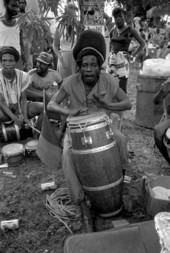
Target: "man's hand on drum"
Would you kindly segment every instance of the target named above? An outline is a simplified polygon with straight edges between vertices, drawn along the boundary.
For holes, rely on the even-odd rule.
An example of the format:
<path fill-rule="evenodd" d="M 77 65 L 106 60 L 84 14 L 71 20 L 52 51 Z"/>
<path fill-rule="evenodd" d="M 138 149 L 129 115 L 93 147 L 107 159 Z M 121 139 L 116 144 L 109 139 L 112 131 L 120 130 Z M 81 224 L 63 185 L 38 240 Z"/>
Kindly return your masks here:
<path fill-rule="evenodd" d="M 104 101 L 101 101 L 103 100 L 99 97 L 95 95 L 93 95 L 95 103 L 97 107 L 107 109 L 108 108 L 108 104 Z"/>
<path fill-rule="evenodd" d="M 85 114 L 87 114 L 87 108 L 78 108 L 74 109 L 69 109 L 69 115 L 71 116 L 75 116 Z"/>

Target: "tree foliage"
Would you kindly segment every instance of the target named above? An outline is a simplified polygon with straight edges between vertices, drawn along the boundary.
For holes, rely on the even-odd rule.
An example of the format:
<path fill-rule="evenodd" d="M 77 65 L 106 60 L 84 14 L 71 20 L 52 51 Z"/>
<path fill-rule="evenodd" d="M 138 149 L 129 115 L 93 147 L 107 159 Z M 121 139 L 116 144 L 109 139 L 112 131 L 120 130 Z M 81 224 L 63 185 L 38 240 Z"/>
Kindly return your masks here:
<path fill-rule="evenodd" d="M 136 16 L 139 12 L 140 14 L 144 13 L 152 7 L 155 6 L 160 6 L 164 8 L 169 4 L 169 0 L 138 0 L 116 0 L 117 4 L 126 8 L 128 12 L 129 11 L 132 11 Z"/>

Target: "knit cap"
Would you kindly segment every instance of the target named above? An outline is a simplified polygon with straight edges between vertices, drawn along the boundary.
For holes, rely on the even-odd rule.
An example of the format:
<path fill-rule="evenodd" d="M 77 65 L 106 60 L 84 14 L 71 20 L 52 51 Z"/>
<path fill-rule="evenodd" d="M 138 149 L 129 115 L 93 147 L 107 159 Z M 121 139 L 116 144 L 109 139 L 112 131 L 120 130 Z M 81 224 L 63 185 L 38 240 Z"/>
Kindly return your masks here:
<path fill-rule="evenodd" d="M 75 60 L 77 61 L 78 57 L 83 54 L 83 56 L 91 54 L 94 55 L 100 59 L 101 65 L 105 61 L 106 55 L 106 46 L 104 36 L 100 33 L 96 31 L 89 29 L 90 30 L 85 30 L 80 36 L 74 48 L 73 49 L 73 55 Z"/>

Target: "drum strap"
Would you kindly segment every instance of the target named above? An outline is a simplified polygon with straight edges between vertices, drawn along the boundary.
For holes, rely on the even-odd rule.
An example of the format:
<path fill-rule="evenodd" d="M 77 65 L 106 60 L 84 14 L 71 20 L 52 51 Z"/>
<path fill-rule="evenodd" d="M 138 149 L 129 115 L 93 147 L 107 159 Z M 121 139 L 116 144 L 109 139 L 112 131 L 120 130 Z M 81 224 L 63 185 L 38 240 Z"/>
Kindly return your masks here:
<path fill-rule="evenodd" d="M 4 123 L 1 123 L 3 135 L 4 137 L 4 141 L 7 142 L 8 140 L 5 127 Z"/>

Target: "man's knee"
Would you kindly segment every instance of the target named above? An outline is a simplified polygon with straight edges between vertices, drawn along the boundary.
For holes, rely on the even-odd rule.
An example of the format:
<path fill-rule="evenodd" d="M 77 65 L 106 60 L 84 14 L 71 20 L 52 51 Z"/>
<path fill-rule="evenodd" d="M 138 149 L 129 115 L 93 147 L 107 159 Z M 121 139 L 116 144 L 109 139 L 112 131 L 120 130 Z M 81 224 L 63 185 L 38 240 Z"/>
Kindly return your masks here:
<path fill-rule="evenodd" d="M 115 131 L 114 132 L 115 139 L 118 145 L 119 146 L 123 144 L 124 145 L 128 144 L 127 143 L 126 141 L 126 137 L 124 136 L 122 132 L 121 133 L 118 129 Z"/>
<path fill-rule="evenodd" d="M 43 103 L 39 102 L 30 102 L 29 104 L 28 102 L 28 107 L 27 109 L 28 113 L 28 117 L 31 118 L 32 118 L 41 114 L 42 112 L 43 114 Z"/>

